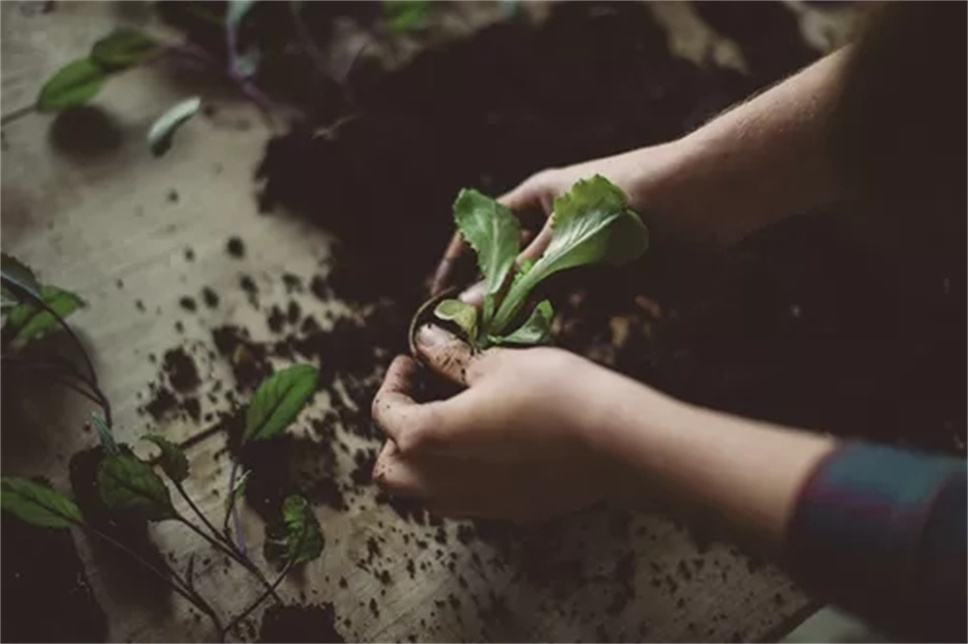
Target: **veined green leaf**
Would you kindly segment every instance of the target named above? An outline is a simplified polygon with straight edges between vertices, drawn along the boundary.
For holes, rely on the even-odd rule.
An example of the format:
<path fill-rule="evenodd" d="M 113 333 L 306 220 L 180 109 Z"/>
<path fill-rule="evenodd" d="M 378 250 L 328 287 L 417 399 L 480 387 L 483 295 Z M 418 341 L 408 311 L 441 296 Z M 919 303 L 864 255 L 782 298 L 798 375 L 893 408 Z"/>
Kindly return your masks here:
<path fill-rule="evenodd" d="M 57 72 L 44 84 L 38 97 L 36 107 L 40 112 L 52 112 L 82 105 L 95 96 L 100 90 L 109 73 L 89 58 L 85 57 L 68 63 Z"/>
<path fill-rule="evenodd" d="M 97 477 L 102 500 L 108 508 L 125 511 L 132 511 L 151 521 L 169 519 L 175 516 L 168 489 L 162 480 L 150 466 L 129 453 L 122 453 L 117 455 L 105 455 L 99 466 Z"/>
<path fill-rule="evenodd" d="M 283 520 L 286 527 L 286 557 L 293 565 L 309 562 L 319 557 L 324 547 L 324 539 L 317 519 L 306 499 L 301 496 L 293 495 L 286 498 L 283 505 Z"/>
<path fill-rule="evenodd" d="M 454 218 L 458 229 L 464 238 L 476 252 L 480 269 L 485 278 L 486 294 L 493 294 L 499 291 L 513 265 L 520 248 L 520 227 L 517 219 L 510 210 L 495 200 L 475 190 L 465 189 L 460 192 L 454 204 Z"/>
<path fill-rule="evenodd" d="M 0 276 L 5 290 L 18 289 L 28 292 L 39 298 L 41 287 L 32 269 L 11 255 L 3 252 L 0 256 Z M 11 293 L 10 296 L 17 297 L 18 293 Z"/>
<path fill-rule="evenodd" d="M 426 17 L 431 5 L 427 0 L 383 0 L 382 7 L 384 18 L 389 29 L 398 33 L 403 33 L 416 30 L 424 26 Z"/>
<path fill-rule="evenodd" d="M 74 502 L 62 493 L 46 485 L 22 478 L 4 477 L 0 481 L 0 508 L 29 524 L 41 527 L 58 528 L 67 528 L 73 525 L 84 523 L 80 510 Z"/>
<path fill-rule="evenodd" d="M 554 312 L 550 301 L 543 299 L 535 308 L 526 322 L 520 327 L 508 335 L 489 339 L 494 343 L 499 344 L 537 345 L 546 343 L 551 338 L 551 324 L 554 317 Z"/>
<path fill-rule="evenodd" d="M 119 28 L 107 36 L 97 41 L 92 48 L 90 58 L 99 66 L 110 71 L 119 71 L 140 64 L 159 51 L 160 47 L 159 43 L 142 32 L 131 28 Z"/>
<path fill-rule="evenodd" d="M 530 270 L 513 283 L 488 328 L 491 335 L 500 335 L 521 309 L 532 289 L 540 282 L 556 272 L 578 266 L 598 263 L 621 264 L 633 260 L 644 252 L 647 245 L 648 231 L 637 214 L 627 208 L 627 199 L 622 190 L 601 176 L 597 175 L 589 179 L 580 181 L 567 193 L 555 199 L 552 217 L 552 237 L 548 247 Z"/>
<path fill-rule="evenodd" d="M 150 149 L 155 156 L 162 156 L 171 146 L 173 136 L 177 129 L 197 113 L 201 106 L 201 99 L 197 97 L 192 97 L 176 104 L 171 107 L 154 122 L 148 132 L 147 139 Z"/>
<path fill-rule="evenodd" d="M 7 315 L 5 332 L 11 335 L 11 345 L 21 345 L 29 340 L 38 336 L 57 326 L 57 321 L 51 313 L 32 302 L 25 301 L 10 310 Z M 40 297 L 50 308 L 64 319 L 84 304 L 83 300 L 73 293 L 48 285 L 43 285 L 40 290 Z"/>
<path fill-rule="evenodd" d="M 289 424 L 293 422 L 315 393 L 318 375 L 318 369 L 308 365 L 294 365 L 270 376 L 260 385 L 254 394 L 248 408 L 246 416 L 246 427 L 243 437 L 243 442 L 267 439 L 284 431 Z"/>
<path fill-rule="evenodd" d="M 456 323 L 464 332 L 468 340 L 472 345 L 476 345 L 478 321 L 478 310 L 473 305 L 454 299 L 448 299 L 440 302 L 435 308 L 434 313 L 438 318 Z"/>
<path fill-rule="evenodd" d="M 184 481 L 188 477 L 189 466 L 188 461 L 182 449 L 162 436 L 155 434 L 146 434 L 142 439 L 152 442 L 161 449 L 161 453 L 159 463 L 162 469 L 171 480 L 177 483 Z"/>

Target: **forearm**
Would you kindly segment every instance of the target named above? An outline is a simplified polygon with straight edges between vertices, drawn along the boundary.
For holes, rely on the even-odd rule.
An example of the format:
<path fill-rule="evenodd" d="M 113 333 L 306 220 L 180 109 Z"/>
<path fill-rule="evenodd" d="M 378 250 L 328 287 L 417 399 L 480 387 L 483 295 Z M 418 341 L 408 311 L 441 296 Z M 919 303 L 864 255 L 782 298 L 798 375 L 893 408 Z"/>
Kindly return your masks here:
<path fill-rule="evenodd" d="M 615 157 L 634 175 L 627 183 L 634 204 L 653 212 L 655 225 L 680 237 L 724 247 L 777 220 L 835 199 L 838 189 L 826 134 L 829 119 L 835 108 L 850 48 L 834 53 L 756 97 L 737 106 L 692 133 L 670 144 L 642 149 Z"/>
<path fill-rule="evenodd" d="M 619 461 L 632 470 L 641 482 L 641 492 L 724 525 L 740 537 L 768 548 L 780 546 L 803 483 L 817 464 L 834 446 L 833 439 L 770 424 L 743 419 L 682 403 L 615 375 L 615 380 L 603 378 L 597 398 L 607 402 L 602 410 L 596 411 L 588 435 L 593 448 Z"/>

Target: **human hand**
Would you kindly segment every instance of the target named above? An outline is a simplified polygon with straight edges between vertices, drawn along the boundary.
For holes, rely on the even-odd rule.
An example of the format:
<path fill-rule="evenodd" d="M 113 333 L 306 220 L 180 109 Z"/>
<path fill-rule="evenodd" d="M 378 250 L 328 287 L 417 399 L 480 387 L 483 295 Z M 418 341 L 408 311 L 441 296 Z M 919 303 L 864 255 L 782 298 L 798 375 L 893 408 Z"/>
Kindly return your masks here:
<path fill-rule="evenodd" d="M 438 327 L 426 327 L 417 335 L 417 346 L 426 362 L 438 373 L 468 387 L 453 398 L 418 405 L 411 395 L 419 367 L 412 358 L 400 356 L 392 363 L 372 406 L 373 419 L 389 436 L 374 468 L 373 480 L 393 494 L 421 499 L 431 511 L 442 516 L 501 518 L 525 522 L 540 521 L 567 511 L 579 509 L 619 493 L 625 486 L 623 469 L 613 458 L 595 451 L 586 437 L 604 420 L 595 400 L 624 379 L 576 355 L 553 348 L 509 349 L 493 348 L 476 354 L 464 343 Z"/>
<path fill-rule="evenodd" d="M 629 197 L 631 208 L 641 210 L 650 205 L 659 188 L 663 184 L 680 152 L 678 145 L 670 143 L 641 149 L 609 157 L 589 161 L 561 168 L 546 169 L 533 175 L 497 200 L 518 215 L 531 211 L 540 211 L 547 219 L 552 213 L 554 199 L 569 190 L 577 181 L 599 174 L 624 190 Z M 448 287 L 455 263 L 468 249 L 459 232 L 455 232 L 435 272 L 431 285 L 431 295 L 436 295 Z M 518 256 L 518 263 L 528 259 L 537 259 L 544 251 L 551 239 L 550 217 L 539 232 Z M 478 305 L 482 303 L 483 291 L 473 288 L 460 295 L 464 301 Z"/>

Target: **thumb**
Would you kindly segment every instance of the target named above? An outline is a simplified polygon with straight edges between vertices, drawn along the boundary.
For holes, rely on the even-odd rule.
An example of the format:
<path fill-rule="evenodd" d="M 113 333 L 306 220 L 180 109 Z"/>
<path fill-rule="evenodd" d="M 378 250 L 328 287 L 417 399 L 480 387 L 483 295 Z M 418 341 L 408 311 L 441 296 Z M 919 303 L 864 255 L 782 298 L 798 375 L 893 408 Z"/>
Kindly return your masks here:
<path fill-rule="evenodd" d="M 430 369 L 442 376 L 465 386 L 469 384 L 467 380 L 467 367 L 473 356 L 473 351 L 470 345 L 449 332 L 438 326 L 427 324 L 418 331 L 415 338 L 415 345 L 419 355 Z"/>
<path fill-rule="evenodd" d="M 475 351 L 470 345 L 441 327 L 427 324 L 418 331 L 415 338 L 416 351 L 430 369 L 448 379 L 467 387 L 472 386 L 489 372 L 493 373 L 498 368 L 502 358 L 507 350 L 499 347 L 493 347 L 481 352 Z"/>

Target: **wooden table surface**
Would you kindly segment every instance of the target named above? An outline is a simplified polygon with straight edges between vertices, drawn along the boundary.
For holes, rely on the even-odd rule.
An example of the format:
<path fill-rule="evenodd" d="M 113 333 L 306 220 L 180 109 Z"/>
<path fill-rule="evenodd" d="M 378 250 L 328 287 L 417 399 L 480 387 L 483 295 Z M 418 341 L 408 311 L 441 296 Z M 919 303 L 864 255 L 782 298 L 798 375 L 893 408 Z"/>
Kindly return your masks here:
<path fill-rule="evenodd" d="M 145 131 L 156 116 L 185 92 L 150 70 L 135 70 L 112 79 L 94 102 L 116 139 L 110 149 L 95 151 L 66 150 L 52 116 L 27 110 L 44 79 L 120 22 L 140 24 L 148 15 L 127 3 L 58 3 L 46 14 L 37 3 L 3 2 L 2 10 L 2 247 L 36 268 L 42 279 L 80 293 L 90 305 L 71 318 L 93 356 L 105 390 L 114 404 L 119 439 L 133 442 L 150 424 L 138 410 L 159 370 L 147 357 L 178 345 L 210 348 L 212 326 L 234 321 L 268 338 L 264 315 L 252 307 L 237 283 L 242 272 L 255 278 L 263 305 L 283 301 L 282 272 L 311 278 L 330 246 L 326 234 L 293 218 L 257 214 L 253 174 L 270 131 L 255 109 L 247 104 L 221 100 L 216 116 L 196 118 L 182 129 L 168 155 L 153 159 L 144 142 Z M 347 640 L 541 640 L 649 640 L 662 641 L 760 639 L 806 605 L 806 600 L 782 574 L 767 566 L 753 567 L 732 547 L 714 542 L 700 550 L 685 530 L 659 515 L 600 510 L 562 521 L 552 527 L 557 544 L 550 571 L 529 566 L 547 543 L 548 529 L 513 542 L 507 566 L 474 565 L 474 559 L 491 560 L 493 547 L 478 540 L 465 544 L 456 538 L 457 522 L 446 522 L 443 543 L 436 542 L 437 528 L 404 523 L 388 506 L 376 503 L 374 487 L 362 484 L 348 496 L 349 511 L 315 507 L 327 541 L 323 556 L 280 587 L 286 602 L 334 602 L 338 629 Z M 47 475 L 59 489 L 68 490 L 67 462 L 74 453 L 97 443 L 95 435 L 80 429 L 90 408 L 77 397 L 43 392 L 26 409 L 31 426 L 4 427 L 3 474 Z M 144 601 L 109 574 L 108 553 L 93 550 L 83 534 L 74 534 L 96 596 L 109 616 L 111 640 L 179 641 L 211 638 L 208 623 L 189 618 L 187 604 L 175 596 L 168 605 Z M 188 487 L 204 511 L 218 518 L 228 474 L 222 434 L 217 433 L 188 450 L 192 471 Z M 224 567 L 214 558 L 199 570 L 199 590 L 225 612 L 247 604 L 260 590 L 238 567 Z M 184 566 L 189 554 L 211 555 L 205 542 L 172 522 L 155 524 L 151 531 L 162 552 L 175 552 L 176 565 Z M 197 295 L 205 285 L 221 293 L 220 307 L 188 315 L 177 304 L 183 295 Z M 203 430 L 207 424 L 175 419 L 149 427 L 179 441 Z M 344 307 L 299 294 L 304 312 L 344 315 Z M 336 392 L 321 392 L 293 431 L 308 435 L 304 420 L 325 411 Z M 262 523 L 253 512 L 243 512 L 251 550 L 261 552 Z M 208 382 L 229 377 L 225 362 L 215 358 L 199 365 Z M 350 453 L 338 451 L 333 475 L 346 484 L 354 467 Z M 248 244 L 246 257 L 235 260 L 224 251 L 229 236 L 238 235 Z M 382 555 L 376 566 L 363 566 L 370 538 L 379 538 Z M 636 590 L 623 608 L 612 604 L 628 585 Z M 357 436 L 340 431 L 340 438 L 352 449 L 362 444 Z M 393 582 L 382 584 L 377 574 L 385 568 Z M 203 399 L 203 412 L 224 409 Z M 555 569 L 582 574 L 556 576 Z"/>

